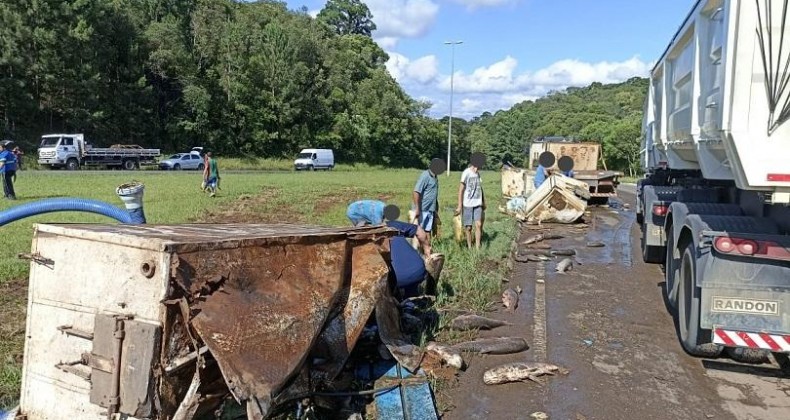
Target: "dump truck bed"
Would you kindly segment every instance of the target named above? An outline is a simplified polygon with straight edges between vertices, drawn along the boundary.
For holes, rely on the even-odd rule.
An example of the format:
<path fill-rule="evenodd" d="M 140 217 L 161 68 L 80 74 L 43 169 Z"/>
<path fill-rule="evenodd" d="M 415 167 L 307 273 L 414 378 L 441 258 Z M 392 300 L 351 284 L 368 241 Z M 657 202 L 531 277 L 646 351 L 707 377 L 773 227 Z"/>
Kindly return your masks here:
<path fill-rule="evenodd" d="M 734 180 L 738 188 L 790 194 L 790 172 L 788 162 L 790 147 L 790 91 L 782 86 L 790 75 L 790 70 L 786 65 L 790 57 L 787 41 L 790 37 L 790 25 L 785 25 L 786 4 L 776 0 L 760 1 L 700 0 L 696 4 L 651 72 L 651 80 L 645 111 L 642 163 L 648 171 L 656 165 L 664 165 L 676 170 L 700 170 L 704 178 L 711 180 Z"/>

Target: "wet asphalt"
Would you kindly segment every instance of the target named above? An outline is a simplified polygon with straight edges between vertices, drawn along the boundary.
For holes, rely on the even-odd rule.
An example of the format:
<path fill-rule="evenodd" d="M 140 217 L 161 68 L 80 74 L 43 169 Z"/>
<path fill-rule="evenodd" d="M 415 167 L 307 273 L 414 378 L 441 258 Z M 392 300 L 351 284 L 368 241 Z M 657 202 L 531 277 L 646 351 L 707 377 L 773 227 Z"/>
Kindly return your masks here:
<path fill-rule="evenodd" d="M 576 262 L 569 273 L 557 274 L 554 267 L 561 259 L 544 262 L 515 263 L 510 280 L 503 288 L 519 285 L 523 290 L 516 313 L 505 312 L 503 308 L 487 316 L 510 321 L 515 325 L 480 332 L 481 337 L 524 336 L 531 345 L 526 352 L 510 355 L 468 357 L 466 371 L 460 374 L 458 385 L 447 392 L 451 405 L 442 419 L 534 419 L 544 413 L 551 419 L 563 420 L 602 419 L 696 419 L 771 420 L 790 419 L 790 371 L 771 357 L 771 364 L 743 365 L 727 358 L 703 359 L 686 354 L 677 340 L 673 318 L 665 306 L 662 292 L 663 276 L 660 265 L 643 264 L 639 250 L 639 227 L 635 224 L 633 187 L 625 185 L 610 208 L 593 208 L 585 229 L 567 225 L 532 226 L 522 229 L 522 238 L 546 230 L 563 235 L 563 239 L 549 241 L 553 248 L 573 248 L 577 250 Z M 486 386 L 481 379 L 485 370 L 507 362 L 545 361 L 559 366 L 566 372 L 553 377 L 542 377 L 544 385 L 528 382 Z M 605 242 L 603 248 L 586 248 L 587 241 Z"/>

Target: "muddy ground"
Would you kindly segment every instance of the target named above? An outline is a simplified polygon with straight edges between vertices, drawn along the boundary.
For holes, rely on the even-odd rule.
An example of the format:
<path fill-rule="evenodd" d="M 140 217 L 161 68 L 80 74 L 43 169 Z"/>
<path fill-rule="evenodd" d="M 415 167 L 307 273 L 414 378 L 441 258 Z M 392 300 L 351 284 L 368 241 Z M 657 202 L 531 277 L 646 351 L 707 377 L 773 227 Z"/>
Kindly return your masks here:
<path fill-rule="evenodd" d="M 531 348 L 519 354 L 469 358 L 467 371 L 460 375 L 458 386 L 446 392 L 453 405 L 442 419 L 531 419 L 532 413 L 542 412 L 552 419 L 602 419 L 790 419 L 790 370 L 783 368 L 772 358 L 770 364 L 756 365 L 738 364 L 726 358 L 702 359 L 686 355 L 678 342 L 672 317 L 665 307 L 662 294 L 663 276 L 660 266 L 642 263 L 639 249 L 639 231 L 633 211 L 623 208 L 623 201 L 633 206 L 634 195 L 623 191 L 621 201 L 610 208 L 596 208 L 592 212 L 588 229 L 554 225 L 522 229 L 522 238 L 548 228 L 566 238 L 550 241 L 554 248 L 575 248 L 578 252 L 577 263 L 569 274 L 556 274 L 555 266 L 558 261 L 516 263 L 509 284 L 524 288 L 515 314 L 500 310 L 489 316 L 509 321 L 515 325 L 480 332 L 481 337 L 524 336 Z M 489 386 L 482 383 L 482 372 L 499 364 L 517 361 L 537 361 L 553 363 L 567 369 L 569 373 L 548 378 L 543 386 L 528 382 Z M 585 243 L 598 239 L 607 245 L 602 248 L 586 248 Z"/>

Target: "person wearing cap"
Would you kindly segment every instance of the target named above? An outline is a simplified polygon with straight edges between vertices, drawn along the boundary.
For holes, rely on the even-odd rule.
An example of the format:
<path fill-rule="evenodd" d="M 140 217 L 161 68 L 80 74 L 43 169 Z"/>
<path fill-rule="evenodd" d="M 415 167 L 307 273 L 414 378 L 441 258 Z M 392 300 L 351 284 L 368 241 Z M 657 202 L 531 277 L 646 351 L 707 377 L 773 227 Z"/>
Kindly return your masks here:
<path fill-rule="evenodd" d="M 8 144 L 0 143 L 0 173 L 2 173 L 3 182 L 4 198 L 12 200 L 16 200 L 13 182 L 17 168 L 17 161 L 16 156 L 12 151 L 7 149 Z"/>

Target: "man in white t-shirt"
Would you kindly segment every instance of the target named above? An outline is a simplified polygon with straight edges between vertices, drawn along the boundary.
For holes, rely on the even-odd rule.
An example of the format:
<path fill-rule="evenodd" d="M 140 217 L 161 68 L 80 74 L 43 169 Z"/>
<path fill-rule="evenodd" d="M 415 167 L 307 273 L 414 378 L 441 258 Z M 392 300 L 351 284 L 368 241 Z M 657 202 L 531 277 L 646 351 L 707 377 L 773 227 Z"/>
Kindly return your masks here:
<path fill-rule="evenodd" d="M 486 206 L 479 169 L 484 165 L 485 157 L 481 154 L 475 153 L 472 157 L 470 166 L 462 172 L 458 195 L 458 206 L 454 214 L 462 214 L 463 223 L 466 233 L 467 244 L 470 249 L 472 246 L 472 228 L 474 225 L 475 235 L 475 244 L 477 249 L 481 247 L 482 228 Z"/>

